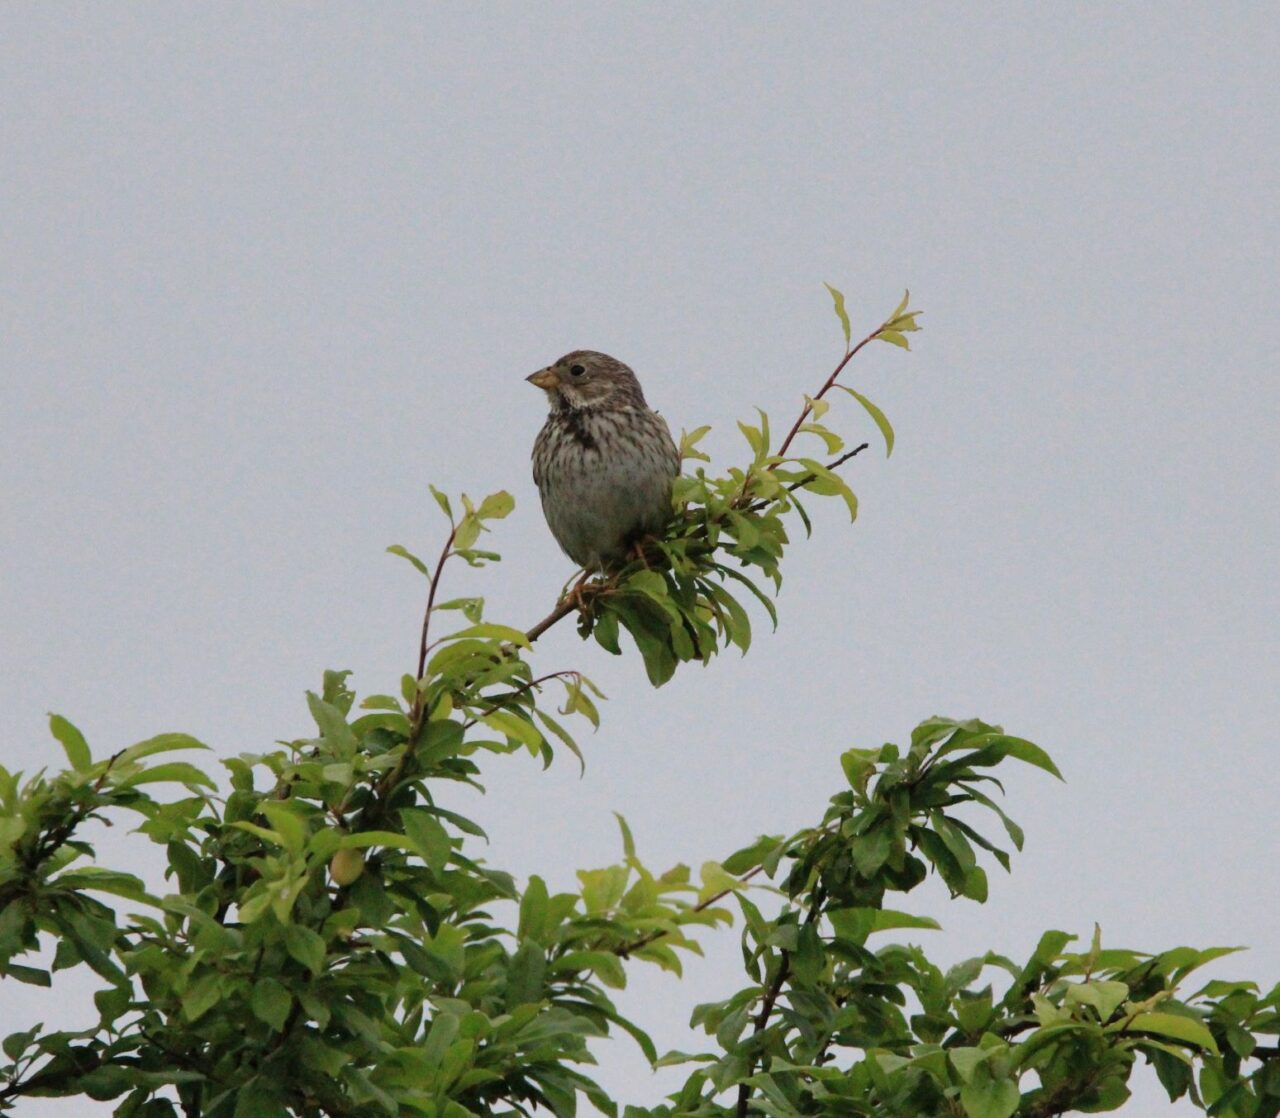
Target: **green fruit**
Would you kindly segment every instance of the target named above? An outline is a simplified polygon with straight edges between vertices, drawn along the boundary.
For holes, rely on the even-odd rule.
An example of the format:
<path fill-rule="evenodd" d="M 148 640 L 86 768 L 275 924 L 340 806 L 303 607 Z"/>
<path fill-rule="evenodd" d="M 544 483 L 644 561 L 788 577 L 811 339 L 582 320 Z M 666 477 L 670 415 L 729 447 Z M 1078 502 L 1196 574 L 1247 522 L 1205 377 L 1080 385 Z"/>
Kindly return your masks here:
<path fill-rule="evenodd" d="M 362 874 L 364 870 L 364 857 L 363 852 L 357 849 L 341 849 L 334 854 L 329 865 L 329 874 L 333 882 L 340 887 L 345 887 L 354 883 Z"/>

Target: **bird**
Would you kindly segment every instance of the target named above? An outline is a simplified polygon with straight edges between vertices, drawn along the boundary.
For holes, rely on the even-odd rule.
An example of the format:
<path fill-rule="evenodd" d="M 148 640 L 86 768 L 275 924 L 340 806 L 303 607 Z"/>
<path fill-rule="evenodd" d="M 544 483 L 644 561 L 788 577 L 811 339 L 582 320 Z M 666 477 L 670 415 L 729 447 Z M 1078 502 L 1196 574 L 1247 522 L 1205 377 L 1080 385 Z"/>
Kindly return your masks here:
<path fill-rule="evenodd" d="M 598 351 L 574 350 L 525 379 L 547 393 L 550 414 L 535 441 L 532 454 L 533 474 L 549 529 L 563 551 L 588 574 L 604 570 L 628 556 L 645 536 L 660 532 L 672 515 L 672 487 L 680 468 L 680 456 L 665 420 L 648 406 L 635 372 L 623 362 Z"/>

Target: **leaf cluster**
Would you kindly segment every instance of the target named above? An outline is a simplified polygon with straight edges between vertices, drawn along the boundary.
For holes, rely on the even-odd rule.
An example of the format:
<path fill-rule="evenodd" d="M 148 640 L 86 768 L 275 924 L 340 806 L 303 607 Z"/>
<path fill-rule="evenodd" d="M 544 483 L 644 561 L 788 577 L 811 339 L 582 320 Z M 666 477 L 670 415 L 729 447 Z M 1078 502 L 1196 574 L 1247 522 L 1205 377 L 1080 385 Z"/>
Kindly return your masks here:
<path fill-rule="evenodd" d="M 906 302 L 855 346 L 842 294 L 831 290 L 845 336 L 845 355 L 779 441 L 765 416 L 740 425 L 750 456 L 714 473 L 698 448 L 704 427 L 681 439 L 691 470 L 677 484 L 672 525 L 631 563 L 588 584 L 528 630 L 488 619 L 483 598 L 441 594 L 452 560 L 483 568 L 501 557 L 481 544 L 514 505 L 504 491 L 475 502 L 431 492 L 449 527 L 433 563 L 394 545 L 427 586 L 415 666 L 387 693 L 356 697 L 347 671 L 329 671 L 306 703 L 315 729 L 259 752 L 220 758 L 221 778 L 181 757 L 207 748 L 186 734 L 163 734 L 95 759 L 85 736 L 61 715 L 49 719 L 68 766 L 57 774 L 0 771 L 0 980 L 52 988 L 65 970 L 93 975 L 94 1011 L 74 1030 L 10 1021 L 0 1068 L 0 1112 L 35 1096 L 111 1100 L 122 1118 L 404 1115 L 450 1118 L 545 1111 L 573 1118 L 583 1100 L 613 1118 L 620 1106 L 592 1077 L 593 1042 L 622 1031 L 655 1066 L 690 1063 L 685 1082 L 661 1107 L 626 1107 L 629 1118 L 728 1114 L 1028 1118 L 1118 1107 L 1139 1054 L 1170 1092 L 1229 1118 L 1274 1118 L 1280 1111 L 1280 1063 L 1270 1038 L 1280 1032 L 1280 990 L 1216 980 L 1186 994 L 1185 979 L 1226 949 L 1145 954 L 1093 946 L 1073 955 L 1068 934 L 1050 930 L 1023 964 L 993 952 L 942 971 L 916 944 L 882 941 L 886 933 L 937 928 L 895 900 L 936 877 L 954 899 L 986 900 L 992 861 L 1007 870 L 1024 834 L 998 803 L 997 767 L 1013 760 L 1058 775 L 1045 751 L 988 723 L 929 718 L 903 747 L 845 750 L 841 785 L 816 823 L 791 835 L 764 835 L 724 859 L 654 872 L 643 863 L 624 819 L 619 863 L 582 870 L 571 888 L 534 875 L 523 885 L 484 859 L 482 825 L 455 809 L 458 788 L 482 790 L 483 767 L 528 753 L 545 765 L 565 751 L 584 761 L 578 729 L 599 726 L 601 693 L 579 670 L 534 671 L 534 643 L 549 627 L 577 613 L 581 631 L 615 654 L 628 632 L 656 686 L 683 664 L 751 643 L 751 599 L 773 619 L 784 554 L 810 496 L 839 498 L 854 516 L 857 502 L 837 468 L 859 451 L 828 426 L 830 395 L 851 358 L 875 339 L 903 347 L 917 324 Z M 613 1000 L 641 965 L 680 974 L 700 935 L 718 934 L 739 915 L 745 987 L 692 1012 L 709 1050 L 665 1055 Z M 163 856 L 162 883 L 97 864 L 89 825 L 127 823 Z M 883 412 L 849 389 L 881 431 L 890 452 L 894 435 Z"/>

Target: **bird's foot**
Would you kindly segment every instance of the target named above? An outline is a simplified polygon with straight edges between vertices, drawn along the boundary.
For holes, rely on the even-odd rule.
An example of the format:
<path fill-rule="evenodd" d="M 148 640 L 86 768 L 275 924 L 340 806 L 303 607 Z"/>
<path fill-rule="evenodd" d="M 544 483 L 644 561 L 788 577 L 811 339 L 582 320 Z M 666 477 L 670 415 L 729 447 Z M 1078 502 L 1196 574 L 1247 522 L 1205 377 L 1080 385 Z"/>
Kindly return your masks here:
<path fill-rule="evenodd" d="M 646 543 L 654 537 L 649 536 L 638 539 L 632 544 L 630 556 L 633 561 L 638 561 L 646 570 L 650 569 L 645 546 Z"/>
<path fill-rule="evenodd" d="M 564 597 L 580 612 L 585 613 L 589 611 L 585 592 L 589 589 L 595 589 L 588 584 L 593 572 L 588 569 L 583 572 L 573 585 L 565 592 Z"/>

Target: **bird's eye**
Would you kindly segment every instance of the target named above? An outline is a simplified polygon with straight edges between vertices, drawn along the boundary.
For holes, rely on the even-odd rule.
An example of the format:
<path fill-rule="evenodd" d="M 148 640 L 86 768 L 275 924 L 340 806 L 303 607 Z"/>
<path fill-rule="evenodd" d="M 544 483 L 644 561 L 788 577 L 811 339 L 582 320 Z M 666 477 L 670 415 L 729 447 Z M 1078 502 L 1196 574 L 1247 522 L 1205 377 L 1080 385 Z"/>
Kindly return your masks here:
<path fill-rule="evenodd" d="M 580 364 L 571 365 L 570 371 L 571 375 L 578 377 L 582 376 L 585 372 L 584 366 Z"/>

